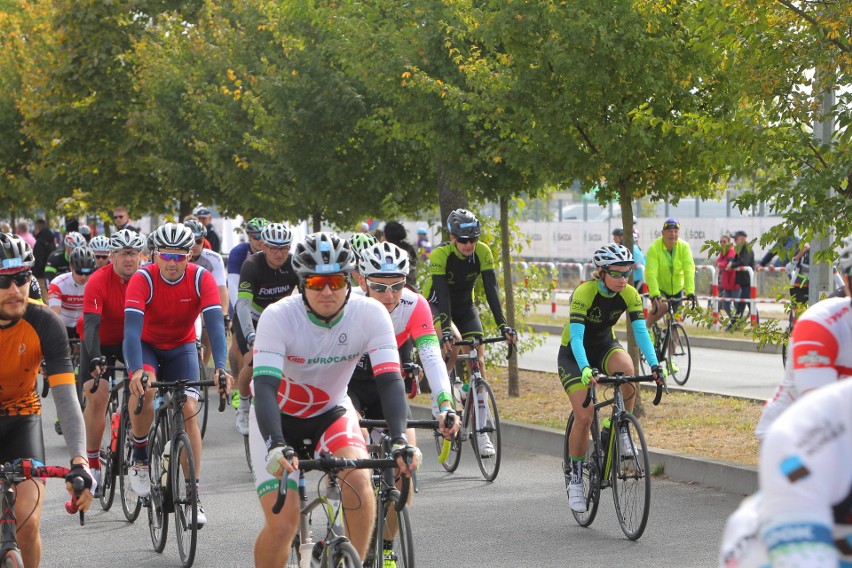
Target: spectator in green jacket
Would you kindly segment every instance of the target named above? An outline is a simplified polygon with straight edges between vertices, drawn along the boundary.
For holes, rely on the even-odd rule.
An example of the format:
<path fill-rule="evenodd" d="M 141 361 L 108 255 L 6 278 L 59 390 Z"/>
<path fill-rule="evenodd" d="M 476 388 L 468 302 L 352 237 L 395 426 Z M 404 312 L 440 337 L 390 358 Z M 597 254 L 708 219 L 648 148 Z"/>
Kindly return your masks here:
<path fill-rule="evenodd" d="M 679 239 L 680 225 L 676 219 L 670 218 L 664 222 L 661 236 L 651 244 L 646 253 L 646 265 L 645 276 L 651 307 L 647 320 L 648 328 L 660 320 L 667 311 L 669 302 L 673 303 L 675 310 L 679 307 L 685 292 L 687 300 L 694 306 L 696 302 L 695 291 L 695 263 L 688 243 Z"/>

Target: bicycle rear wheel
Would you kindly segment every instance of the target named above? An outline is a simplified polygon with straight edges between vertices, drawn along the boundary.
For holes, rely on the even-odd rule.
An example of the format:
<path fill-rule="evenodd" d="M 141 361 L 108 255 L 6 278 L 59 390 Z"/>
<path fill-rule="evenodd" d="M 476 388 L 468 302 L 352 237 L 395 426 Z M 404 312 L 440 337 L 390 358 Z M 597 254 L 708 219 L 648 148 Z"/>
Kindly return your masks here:
<path fill-rule="evenodd" d="M 252 462 L 250 452 L 250 446 L 249 435 L 243 436 L 244 440 L 244 445 L 245 455 L 248 466 L 250 472 L 253 472 Z"/>
<path fill-rule="evenodd" d="M 119 425 L 116 472 L 117 471 L 122 509 L 126 519 L 130 522 L 135 522 L 140 512 L 142 501 L 130 487 L 129 470 L 132 459 L 132 450 L 133 446 L 129 415 L 127 407 L 122 407 Z"/>
<path fill-rule="evenodd" d="M 671 335 L 669 339 L 668 352 L 668 359 L 669 373 L 678 385 L 684 385 L 687 381 L 689 377 L 691 368 L 691 351 L 688 336 L 683 326 L 679 323 L 673 323 L 671 329 Z"/>
<path fill-rule="evenodd" d="M 600 474 L 597 461 L 599 438 L 599 429 L 597 420 L 593 420 L 590 431 L 588 446 L 583 465 L 583 478 L 587 508 L 585 512 L 578 512 L 571 510 L 572 514 L 580 526 L 585 527 L 590 526 L 596 517 L 600 496 Z M 569 464 L 571 454 L 569 446 L 569 441 L 574 421 L 573 412 L 569 417 L 566 427 L 563 448 L 563 470 L 567 492 L 570 481 L 570 468 Z"/>
<path fill-rule="evenodd" d="M 164 471 L 163 454 L 167 440 L 165 421 L 155 416 L 156 424 L 149 435 L 148 442 L 150 486 L 150 494 L 148 498 L 148 509 L 149 531 L 155 552 L 162 552 L 165 546 L 168 530 L 169 513 L 173 505 L 171 501 L 171 488 L 169 484 L 169 475 Z"/>
<path fill-rule="evenodd" d="M 105 425 L 100 446 L 99 454 L 101 476 L 100 480 L 99 499 L 103 511 L 109 511 L 114 501 L 115 489 L 117 455 L 120 451 L 118 444 L 118 427 L 114 430 L 112 426 L 114 404 L 107 404 Z"/>
<path fill-rule="evenodd" d="M 299 532 L 297 532 L 291 544 L 287 562 L 284 568 L 300 568 L 301 561 L 300 544 Z"/>
<path fill-rule="evenodd" d="M 476 380 L 468 395 L 470 397 L 476 396 L 476 400 L 471 400 L 471 442 L 478 465 L 486 481 L 494 481 L 499 471 L 501 455 L 501 441 L 499 417 L 495 398 L 491 386 L 482 378 Z M 491 448 L 487 447 L 490 439 Z"/>
<path fill-rule="evenodd" d="M 175 518 L 175 529 L 180 557 L 183 567 L 187 568 L 193 564 L 196 550 L 198 525 L 197 521 L 198 507 L 195 464 L 189 437 L 185 432 L 181 432 L 174 439 L 174 446 L 169 466 Z"/>
<path fill-rule="evenodd" d="M 613 497 L 618 521 L 624 534 L 631 540 L 637 540 L 644 532 L 649 514 L 651 490 L 650 465 L 645 437 L 636 417 L 624 411 L 619 419 L 618 430 L 613 430 L 611 435 L 615 437 L 613 448 L 611 478 L 613 489 Z M 629 447 L 624 447 L 623 432 L 625 428 L 629 435 Z"/>

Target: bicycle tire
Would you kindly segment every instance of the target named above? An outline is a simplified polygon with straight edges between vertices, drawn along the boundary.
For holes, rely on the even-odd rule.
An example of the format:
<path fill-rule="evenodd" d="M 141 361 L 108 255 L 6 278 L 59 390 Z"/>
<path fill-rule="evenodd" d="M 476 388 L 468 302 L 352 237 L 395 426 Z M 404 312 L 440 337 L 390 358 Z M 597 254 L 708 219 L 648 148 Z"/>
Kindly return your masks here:
<path fill-rule="evenodd" d="M 132 461 L 132 450 L 133 446 L 128 407 L 122 406 L 121 417 L 119 425 L 119 444 L 116 468 L 119 480 L 119 491 L 123 512 L 127 521 L 132 523 L 138 518 L 143 501 L 131 490 L 129 478 L 129 468 Z"/>
<path fill-rule="evenodd" d="M 149 530 L 154 550 L 159 553 L 163 551 L 167 539 L 171 496 L 169 484 L 169 476 L 166 476 L 166 483 L 163 484 L 163 472 L 164 466 L 162 458 L 167 436 L 165 418 L 161 419 L 155 415 L 155 425 L 150 432 L 148 440 L 150 487 L 150 494 L 148 498 L 148 510 Z"/>
<path fill-rule="evenodd" d="M 321 566 L 327 566 L 333 568 L 362 568 L 363 564 L 357 552 L 352 544 L 347 540 L 340 540 L 332 546 L 333 549 L 330 553 L 328 547 L 324 549 Z"/>
<path fill-rule="evenodd" d="M 199 390 L 198 409 L 198 421 L 202 439 L 204 438 L 208 421 L 209 407 L 209 392 L 208 387 L 197 387 Z M 200 357 L 199 358 L 199 381 L 203 381 L 207 380 L 206 369 Z"/>
<path fill-rule="evenodd" d="M 450 450 L 446 460 L 441 465 L 446 471 L 452 473 L 458 468 L 460 462 L 462 443 L 461 430 L 450 439 Z M 436 430 L 433 433 L 437 454 L 440 456 L 443 450 L 444 437 Z M 454 385 L 451 389 L 453 396 L 453 408 L 456 409 L 462 406 L 458 396 L 457 390 Z M 463 424 L 464 417 L 460 415 L 460 419 Z M 454 379 L 455 378 L 451 377 L 451 385 Z"/>
<path fill-rule="evenodd" d="M 415 561 L 413 539 L 413 531 L 411 525 L 408 507 L 403 508 L 400 512 L 396 510 L 396 503 L 398 503 L 400 495 L 398 491 L 394 490 L 390 494 L 384 508 L 386 509 L 389 514 L 394 516 L 396 520 L 397 530 L 394 540 L 393 550 L 397 558 L 397 566 L 400 568 L 413 568 L 415 565 Z"/>
<path fill-rule="evenodd" d="M 499 472 L 501 457 L 501 440 L 499 414 L 493 392 L 489 384 L 483 379 L 479 379 L 474 383 L 467 397 L 477 397 L 470 402 L 471 412 L 471 442 L 477 462 L 484 478 L 488 481 L 494 481 Z M 479 446 L 479 437 L 482 433 L 489 436 L 495 452 L 493 456 L 486 457 L 482 455 L 482 450 Z M 480 396 L 484 396 L 485 408 L 485 414 L 484 419 L 479 418 L 483 408 L 478 404 Z"/>
<path fill-rule="evenodd" d="M 613 430 L 614 441 L 611 477 L 613 496 L 618 522 L 627 539 L 636 540 L 641 537 L 646 527 L 650 509 L 651 489 L 650 463 L 646 441 L 637 417 L 625 411 L 618 420 L 618 430 Z M 630 458 L 621 457 L 623 452 L 621 434 L 623 428 L 627 428 L 631 438 Z"/>
<path fill-rule="evenodd" d="M 197 505 L 196 469 L 191 445 L 188 435 L 184 432 L 180 432 L 174 437 L 169 468 L 170 482 L 174 507 L 174 519 L 176 538 L 182 566 L 188 568 L 193 564 L 196 551 L 198 526 L 197 519 L 198 512 Z"/>
<path fill-rule="evenodd" d="M 597 457 L 600 453 L 600 440 L 597 420 L 593 420 L 590 431 L 590 438 L 583 466 L 583 475 L 587 505 L 587 510 L 583 512 L 570 511 L 579 525 L 583 527 L 589 527 L 595 519 L 600 500 L 600 471 Z M 563 447 L 563 471 L 567 491 L 570 480 L 570 472 L 567 465 L 570 460 L 569 439 L 574 420 L 573 412 L 569 417 L 565 431 Z"/>
<path fill-rule="evenodd" d="M 245 455 L 248 467 L 250 472 L 253 473 L 253 469 L 251 457 L 250 452 L 250 444 L 249 435 L 243 436 L 244 444 Z"/>
<path fill-rule="evenodd" d="M 667 354 L 668 358 L 669 373 L 678 385 L 685 385 L 689 377 L 691 369 L 691 350 L 688 336 L 684 327 L 679 323 L 673 323 L 672 325 Z"/>
<path fill-rule="evenodd" d="M 24 563 L 20 551 L 14 549 L 5 551 L 2 561 L 2 568 L 24 568 Z"/>
<path fill-rule="evenodd" d="M 114 501 L 115 493 L 116 467 L 117 455 L 120 450 L 118 446 L 118 437 L 115 441 L 116 445 L 116 450 L 114 453 L 112 448 L 113 442 L 112 419 L 114 405 L 108 402 L 105 412 L 106 419 L 99 450 L 99 456 L 101 476 L 100 483 L 100 493 L 99 500 L 102 510 L 109 511 Z M 114 435 L 118 436 L 117 431 Z"/>

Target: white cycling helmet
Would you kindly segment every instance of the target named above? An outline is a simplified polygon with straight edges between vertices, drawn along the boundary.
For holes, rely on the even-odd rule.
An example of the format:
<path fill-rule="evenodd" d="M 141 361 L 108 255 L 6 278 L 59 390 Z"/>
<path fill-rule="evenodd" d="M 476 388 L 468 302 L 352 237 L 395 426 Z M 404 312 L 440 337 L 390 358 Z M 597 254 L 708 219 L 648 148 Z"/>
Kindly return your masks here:
<path fill-rule="evenodd" d="M 155 248 L 160 249 L 160 248 L 181 250 L 188 252 L 192 247 L 194 243 L 194 235 L 191 229 L 187 226 L 181 223 L 167 223 L 157 228 L 152 235 Z"/>
<path fill-rule="evenodd" d="M 146 239 L 138 233 L 129 229 L 123 229 L 113 234 L 110 240 L 110 249 L 113 251 L 124 249 L 132 249 L 142 251 L 146 246 Z"/>
<path fill-rule="evenodd" d="M 333 233 L 319 232 L 308 235 L 303 243 L 297 245 L 292 260 L 293 267 L 297 274 L 302 278 L 313 275 L 340 273 L 348 273 L 355 269 L 355 256 L 348 242 Z"/>
<path fill-rule="evenodd" d="M 292 233 L 283 223 L 269 223 L 261 230 L 261 239 L 267 244 L 273 246 L 282 246 L 289 245 L 292 240 Z"/>
<path fill-rule="evenodd" d="M 389 242 L 382 242 L 367 248 L 361 251 L 358 266 L 358 271 L 366 277 L 375 276 L 398 276 L 403 277 L 408 275 L 410 265 L 408 253 L 399 247 Z"/>
<path fill-rule="evenodd" d="M 29 244 L 18 235 L 10 233 L 0 233 L 0 274 L 11 274 L 31 269 L 34 263 L 34 254 Z"/>
<path fill-rule="evenodd" d="M 630 266 L 634 265 L 634 259 L 632 254 L 625 246 L 614 243 L 609 243 L 596 250 L 594 254 L 593 259 L 595 266 L 599 268 L 603 268 L 611 266 Z"/>
<path fill-rule="evenodd" d="M 111 251 L 110 242 L 110 238 L 103 235 L 98 235 L 93 237 L 89 244 L 89 248 L 90 248 L 95 252 L 107 253 Z"/>
<path fill-rule="evenodd" d="M 84 236 L 80 233 L 76 231 L 71 231 L 66 234 L 63 241 L 63 245 L 72 249 L 82 246 L 86 246 L 87 242 Z"/>

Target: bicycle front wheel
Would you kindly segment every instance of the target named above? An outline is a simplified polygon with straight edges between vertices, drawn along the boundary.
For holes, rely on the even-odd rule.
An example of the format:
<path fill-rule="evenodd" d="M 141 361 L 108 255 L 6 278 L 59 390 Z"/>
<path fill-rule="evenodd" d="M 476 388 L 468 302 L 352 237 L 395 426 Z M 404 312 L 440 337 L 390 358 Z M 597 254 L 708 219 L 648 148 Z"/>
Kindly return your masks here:
<path fill-rule="evenodd" d="M 637 418 L 633 415 L 624 411 L 619 419 L 618 430 L 611 433 L 615 438 L 613 448 L 611 478 L 613 489 L 613 497 L 618 521 L 624 534 L 631 540 L 637 540 L 643 534 L 648 519 L 651 495 L 650 465 L 645 437 Z"/>
<path fill-rule="evenodd" d="M 180 556 L 183 568 L 187 568 L 193 564 L 196 550 L 198 525 L 198 505 L 196 480 L 196 469 L 192 450 L 189 438 L 185 432 L 180 432 L 173 441 L 172 456 L 170 464 L 171 485 L 174 507 L 176 537 Z"/>
<path fill-rule="evenodd" d="M 119 425 L 116 469 L 118 477 L 120 498 L 124 515 L 129 522 L 135 522 L 141 510 L 142 501 L 130 487 L 129 470 L 132 460 L 132 450 L 133 446 L 131 428 L 128 410 L 126 407 L 122 407 Z"/>
<path fill-rule="evenodd" d="M 104 511 L 109 511 L 114 501 L 115 489 L 117 455 L 120 450 L 118 443 L 118 428 L 113 429 L 112 425 L 114 404 L 108 404 L 105 413 L 105 427 L 102 436 L 99 453 L 101 477 L 100 486 L 97 490 L 101 506 Z"/>
<path fill-rule="evenodd" d="M 149 529 L 153 547 L 156 552 L 162 552 L 165 546 L 168 532 L 169 511 L 173 505 L 166 466 L 162 461 L 168 438 L 164 419 L 160 420 L 155 415 L 156 425 L 151 431 L 148 439 L 150 490 L 150 494 L 148 498 L 148 511 Z"/>
<path fill-rule="evenodd" d="M 446 471 L 453 472 L 457 469 L 460 461 L 462 443 L 461 432 L 457 432 L 449 441 L 449 452 L 444 462 L 439 462 Z M 438 456 L 442 455 L 444 448 L 445 439 L 436 429 L 433 433 Z M 457 390 L 455 386 L 451 389 L 453 393 L 453 408 L 456 409 L 460 408 L 460 402 L 457 396 Z M 458 415 L 463 424 L 464 417 L 460 415 Z M 451 385 L 453 380 L 451 377 Z"/>
<path fill-rule="evenodd" d="M 328 561 L 329 552 L 327 548 L 324 551 L 321 565 L 336 568 L 362 568 L 362 562 L 357 552 L 352 544 L 347 540 L 341 540 L 334 544 L 331 553 L 331 562 Z"/>
<path fill-rule="evenodd" d="M 411 526 L 409 514 L 407 507 L 397 513 L 396 508 L 400 495 L 397 490 L 392 490 L 387 499 L 381 502 L 382 515 L 384 520 L 383 527 L 383 534 L 378 535 L 378 542 L 376 559 L 374 565 L 381 568 L 392 560 L 398 568 L 414 568 L 414 558 L 413 533 Z"/>
<path fill-rule="evenodd" d="M 573 516 L 580 526 L 589 527 L 595 519 L 599 503 L 600 493 L 600 476 L 597 457 L 598 421 L 593 419 L 590 431 L 587 450 L 585 456 L 582 473 L 584 485 L 584 493 L 586 500 L 586 512 L 571 511 Z M 569 442 L 574 422 L 573 412 L 569 417 L 566 427 L 563 448 L 563 470 L 567 492 L 571 474 L 570 467 L 571 452 L 569 446 Z"/>
<path fill-rule="evenodd" d="M 687 381 L 689 377 L 691 368 L 691 351 L 688 336 L 683 326 L 679 323 L 673 323 L 671 329 L 671 335 L 669 339 L 668 352 L 668 359 L 669 373 L 678 385 L 684 385 Z"/>
<path fill-rule="evenodd" d="M 24 568 L 23 560 L 21 554 L 18 550 L 7 550 L 2 558 L 2 568 Z"/>
<path fill-rule="evenodd" d="M 499 418 L 495 397 L 490 386 L 485 380 L 480 378 L 474 382 L 475 388 L 471 388 L 468 397 L 476 396 L 476 400 L 471 401 L 471 441 L 480 470 L 487 481 L 493 481 L 499 472 L 501 453 L 501 440 Z"/>

